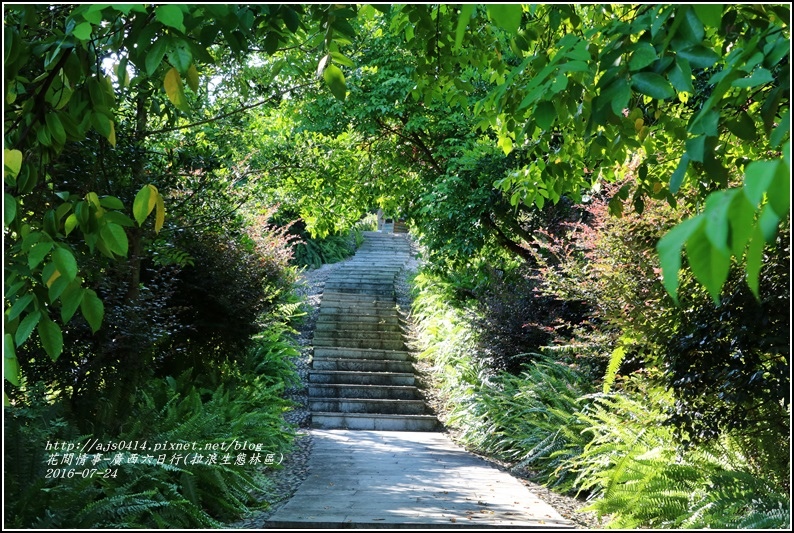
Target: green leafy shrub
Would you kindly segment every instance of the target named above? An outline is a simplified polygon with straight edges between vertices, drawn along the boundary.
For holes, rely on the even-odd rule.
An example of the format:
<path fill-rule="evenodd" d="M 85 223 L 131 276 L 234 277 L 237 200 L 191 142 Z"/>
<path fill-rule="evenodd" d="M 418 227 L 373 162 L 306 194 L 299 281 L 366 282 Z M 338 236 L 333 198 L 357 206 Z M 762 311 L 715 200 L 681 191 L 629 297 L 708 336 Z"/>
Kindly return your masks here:
<path fill-rule="evenodd" d="M 263 317 L 273 314 L 290 292 L 297 273 L 290 264 L 292 257 L 290 238 L 284 228 L 267 225 L 266 216 L 262 216 L 245 235 L 241 236 L 222 231 L 199 233 L 187 230 L 183 233 L 181 246 L 193 257 L 194 265 L 185 267 L 181 270 L 170 305 L 179 310 L 180 329 L 170 336 L 170 344 L 161 365 L 161 374 L 177 374 L 188 368 L 198 369 L 224 359 L 235 359 L 236 354 L 244 354 L 251 337 L 261 330 Z"/>
<path fill-rule="evenodd" d="M 668 410 L 673 401 L 672 393 L 657 387 L 648 387 L 635 379 L 631 384 L 635 391 L 593 395 L 591 404 L 576 415 L 592 438 L 579 456 L 570 458 L 565 467 L 577 473 L 576 486 L 590 493 L 591 504 L 587 509 L 612 517 L 609 527 L 629 529 L 641 527 L 666 528 L 688 527 L 703 528 L 743 527 L 739 524 L 762 524 L 766 527 L 787 528 L 790 521 L 789 499 L 786 493 L 753 474 L 747 457 L 743 455 L 733 440 L 727 437 L 706 445 L 685 447 L 677 443 L 672 426 L 665 423 Z"/>
<path fill-rule="evenodd" d="M 369 215 L 356 223 L 347 233 L 329 235 L 322 238 L 314 238 L 305 230 L 305 226 L 299 223 L 294 225 L 300 238 L 294 247 L 294 264 L 314 268 L 327 264 L 338 262 L 354 254 L 363 241 L 363 231 L 373 231 L 377 229 L 377 218 L 373 215 Z"/>
<path fill-rule="evenodd" d="M 630 212 L 617 219 L 608 213 L 620 196 L 616 186 L 585 206 L 587 217 L 569 227 L 568 235 L 546 233 L 543 238 L 544 253 L 537 254 L 542 265 L 538 277 L 543 293 L 573 303 L 585 302 L 592 315 L 586 328 L 572 322 L 573 343 L 584 347 L 593 359 L 608 362 L 604 388 L 620 384 L 627 375 L 648 369 L 658 384 L 671 387 L 676 399 L 667 416 L 678 429 L 675 438 L 685 441 L 710 441 L 727 432 L 746 445 L 747 456 L 753 456 L 757 475 L 775 479 L 782 488 L 791 474 L 789 460 L 778 453 L 779 448 L 789 446 L 790 427 L 787 412 L 789 401 L 790 338 L 788 316 L 790 306 L 788 225 L 783 225 L 777 245 L 768 248 L 761 273 L 761 301 L 757 302 L 737 269 L 731 273 L 719 305 L 715 305 L 707 292 L 689 275 L 681 276 L 680 305 L 676 306 L 663 287 L 654 247 L 659 237 L 680 218 L 681 213 L 660 202 L 648 202 L 642 215 Z"/>
<path fill-rule="evenodd" d="M 515 463 L 517 468 L 526 468 L 532 471 L 538 480 L 563 492 L 570 492 L 574 487 L 574 475 L 565 467 L 567 459 L 579 456 L 590 437 L 584 433 L 586 426 L 575 416 L 582 407 L 583 397 L 592 391 L 593 385 L 580 372 L 547 357 L 537 356 L 538 360 L 526 365 L 518 376 L 503 372 L 482 378 L 465 397 L 458 397 L 448 422 L 458 429 L 463 443 L 470 447 Z"/>
<path fill-rule="evenodd" d="M 264 463 L 251 464 L 251 453 L 247 454 L 245 464 L 235 464 L 236 452 L 231 452 L 231 464 L 183 463 L 141 464 L 144 455 L 158 453 L 130 450 L 120 451 L 120 463 L 117 467 L 101 461 L 98 468 L 116 470 L 113 477 L 91 477 L 45 478 L 51 451 L 46 450 L 47 442 L 83 442 L 96 438 L 100 442 L 146 442 L 151 446 L 160 443 L 195 443 L 199 446 L 247 442 L 259 445 L 261 458 L 271 453 L 277 458 L 289 448 L 294 432 L 281 416 L 292 404 L 281 397 L 285 385 L 297 381 L 297 375 L 289 361 L 298 351 L 286 338 L 283 327 L 269 330 L 256 340 L 255 347 L 235 363 L 223 362 L 215 375 L 200 375 L 190 370 L 177 377 L 150 380 L 136 395 L 122 432 L 116 435 L 109 434 L 79 435 L 74 425 L 61 416 L 60 404 L 34 403 L 7 411 L 5 419 L 6 443 L 5 482 L 10 491 L 6 499 L 6 527 L 75 528 L 221 528 L 220 520 L 230 520 L 258 504 L 255 495 L 267 485 L 258 474 Z M 106 453 L 105 459 L 115 458 L 115 453 Z M 138 463 L 130 462 L 136 452 Z"/>

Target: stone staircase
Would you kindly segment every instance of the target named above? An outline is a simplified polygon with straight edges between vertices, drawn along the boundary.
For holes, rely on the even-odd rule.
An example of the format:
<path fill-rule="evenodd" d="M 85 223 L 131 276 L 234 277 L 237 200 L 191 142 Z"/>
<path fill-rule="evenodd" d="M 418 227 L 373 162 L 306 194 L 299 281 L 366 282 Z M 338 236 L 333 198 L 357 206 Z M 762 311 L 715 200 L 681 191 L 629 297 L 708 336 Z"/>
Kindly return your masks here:
<path fill-rule="evenodd" d="M 402 335 L 402 320 L 396 307 L 394 296 L 395 277 L 410 257 L 410 246 L 405 236 L 392 233 L 365 232 L 363 244 L 354 257 L 335 272 L 325 285 L 314 335 L 313 365 L 309 375 L 309 407 L 312 412 L 312 426 L 316 428 L 409 431 L 432 431 L 438 429 L 438 421 L 428 410 L 416 385 L 414 372 Z"/>

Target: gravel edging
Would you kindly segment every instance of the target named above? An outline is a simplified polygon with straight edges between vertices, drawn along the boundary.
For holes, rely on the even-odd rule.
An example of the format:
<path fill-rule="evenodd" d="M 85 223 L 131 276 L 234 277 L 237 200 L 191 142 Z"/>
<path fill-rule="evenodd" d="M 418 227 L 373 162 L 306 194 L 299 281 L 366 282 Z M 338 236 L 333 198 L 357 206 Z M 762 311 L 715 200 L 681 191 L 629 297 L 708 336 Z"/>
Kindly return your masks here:
<path fill-rule="evenodd" d="M 296 403 L 296 407 L 285 414 L 285 421 L 299 426 L 292 451 L 286 455 L 280 469 L 267 469 L 262 473 L 267 485 L 257 499 L 270 502 L 270 506 L 226 526 L 233 529 L 264 529 L 266 521 L 288 501 L 309 474 L 308 463 L 312 448 L 312 436 L 309 431 L 311 416 L 308 407 L 308 376 L 312 359 L 312 339 L 325 283 L 333 272 L 349 260 L 323 265 L 316 269 L 303 271 L 295 293 L 305 299 L 306 315 L 297 329 L 296 339 L 301 352 L 295 359 L 295 366 L 301 380 L 301 385 L 285 390 L 285 396 Z M 604 527 L 606 520 L 600 520 L 596 513 L 579 511 L 588 504 L 579 499 L 559 494 L 530 480 L 525 472 L 512 469 L 511 465 L 477 453 L 469 452 L 480 457 L 496 468 L 508 472 L 519 480 L 535 495 L 549 504 L 563 516 L 576 524 L 578 529 L 599 529 Z M 410 313 L 412 301 L 410 279 L 420 266 L 419 252 L 412 240 L 412 257 L 401 271 L 395 283 L 397 307 L 410 323 Z M 426 365 L 420 361 L 415 364 L 420 375 L 420 381 L 430 382 Z M 437 409 L 441 403 L 429 393 L 427 399 L 431 407 Z M 448 436 L 462 447 L 455 437 L 455 433 L 447 430 Z"/>

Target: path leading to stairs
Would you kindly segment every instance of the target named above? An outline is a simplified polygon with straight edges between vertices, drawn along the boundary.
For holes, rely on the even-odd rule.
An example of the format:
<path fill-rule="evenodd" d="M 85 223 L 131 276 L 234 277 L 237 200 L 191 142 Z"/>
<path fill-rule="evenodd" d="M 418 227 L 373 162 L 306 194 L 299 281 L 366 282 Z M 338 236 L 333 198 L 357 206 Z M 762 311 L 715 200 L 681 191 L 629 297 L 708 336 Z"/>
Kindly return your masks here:
<path fill-rule="evenodd" d="M 308 463 L 309 475 L 290 500 L 270 517 L 265 527 L 292 528 L 568 528 L 575 527 L 513 477 L 457 446 L 442 432 L 440 424 L 424 404 L 402 336 L 401 321 L 394 299 L 395 276 L 410 258 L 410 245 L 403 234 L 366 232 L 365 241 L 353 259 L 326 282 L 314 339 L 313 369 L 310 373 L 309 399 L 312 416 L 313 449 Z"/>

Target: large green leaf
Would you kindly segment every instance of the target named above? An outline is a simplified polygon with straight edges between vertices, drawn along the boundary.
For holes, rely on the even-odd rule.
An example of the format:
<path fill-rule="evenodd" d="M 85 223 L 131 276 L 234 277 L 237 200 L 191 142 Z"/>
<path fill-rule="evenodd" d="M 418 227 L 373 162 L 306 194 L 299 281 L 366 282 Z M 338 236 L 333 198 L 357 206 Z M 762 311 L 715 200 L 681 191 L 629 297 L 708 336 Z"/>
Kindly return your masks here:
<path fill-rule="evenodd" d="M 54 245 L 52 241 L 46 241 L 35 244 L 30 250 L 27 257 L 28 261 L 28 268 L 33 269 L 40 264 L 53 247 Z"/>
<path fill-rule="evenodd" d="M 3 352 L 4 356 L 4 371 L 3 369 L 4 376 L 12 385 L 16 386 L 20 385 L 19 377 L 20 375 L 18 362 L 15 351 L 15 347 L 13 339 L 10 333 L 6 333 L 4 336 L 4 348 Z"/>
<path fill-rule="evenodd" d="M 38 324 L 41 318 L 41 312 L 37 310 L 26 315 L 19 324 L 15 333 L 14 339 L 16 346 L 21 346 L 29 337 Z"/>
<path fill-rule="evenodd" d="M 682 222 L 670 230 L 661 238 L 657 244 L 657 251 L 659 255 L 663 278 L 663 284 L 667 291 L 675 302 L 678 303 L 677 289 L 679 282 L 679 271 L 681 267 L 681 252 L 685 242 L 704 222 L 704 218 L 700 215 Z"/>
<path fill-rule="evenodd" d="M 165 55 L 170 40 L 165 36 L 161 36 L 154 44 L 150 46 L 147 52 L 145 60 L 145 68 L 148 75 L 152 76 L 160 65 Z"/>
<path fill-rule="evenodd" d="M 772 74 L 769 70 L 762 68 L 758 68 L 753 71 L 751 75 L 747 77 L 734 80 L 731 85 L 734 87 L 743 88 L 750 88 L 773 82 L 774 78 Z"/>
<path fill-rule="evenodd" d="M 83 41 L 86 41 L 90 39 L 92 32 L 92 25 L 88 22 L 83 22 L 74 27 L 72 34 L 79 39 Z"/>
<path fill-rule="evenodd" d="M 12 195 L 8 193 L 4 193 L 3 209 L 4 225 L 7 226 L 11 224 L 16 217 L 16 199 Z"/>
<path fill-rule="evenodd" d="M 692 6 L 696 15 L 700 19 L 704 26 L 716 28 L 719 28 L 722 20 L 723 4 L 717 3 L 713 3 L 711 4 L 696 4 Z"/>
<path fill-rule="evenodd" d="M 59 357 L 63 349 L 63 338 L 61 328 L 54 322 L 44 316 L 39 322 L 37 328 L 42 345 L 45 351 L 54 362 Z"/>
<path fill-rule="evenodd" d="M 699 69 L 712 67 L 719 59 L 721 57 L 713 50 L 702 45 L 696 45 L 677 51 L 677 55 L 687 60 L 693 68 Z"/>
<path fill-rule="evenodd" d="M 340 100 L 345 100 L 347 89 L 344 76 L 340 68 L 332 64 L 328 64 L 323 71 L 323 77 L 327 85 L 335 97 Z"/>
<path fill-rule="evenodd" d="M 89 324 L 94 334 L 101 326 L 104 315 L 104 305 L 92 289 L 84 289 L 82 300 L 80 304 L 81 313 Z"/>
<path fill-rule="evenodd" d="M 709 238 L 704 225 L 699 225 L 691 234 L 686 242 L 686 250 L 688 263 L 695 277 L 708 291 L 715 303 L 718 303 L 722 287 L 727 279 L 731 262 L 731 257 L 729 253 L 714 246 Z"/>
<path fill-rule="evenodd" d="M 53 251 L 52 257 L 55 264 L 61 274 L 71 281 L 76 277 L 78 269 L 75 257 L 68 249 L 58 246 Z"/>
<path fill-rule="evenodd" d="M 18 317 L 30 304 L 34 298 L 33 294 L 28 293 L 18 298 L 7 312 L 6 320 L 11 321 Z"/>
<path fill-rule="evenodd" d="M 671 177 L 669 186 L 670 192 L 674 194 L 677 193 L 685 177 L 690 161 L 689 155 L 686 152 L 681 158 L 677 167 Z"/>
<path fill-rule="evenodd" d="M 729 246 L 728 238 L 730 225 L 729 222 L 729 210 L 735 197 L 739 193 L 737 189 L 715 191 L 707 198 L 704 211 L 704 215 L 706 220 L 705 228 L 705 232 L 712 246 L 725 255 L 729 256 L 731 253 Z"/>
<path fill-rule="evenodd" d="M 181 75 L 187 75 L 189 67 L 191 66 L 193 59 L 189 44 L 185 40 L 179 39 L 174 41 L 168 55 L 171 63 Z"/>
<path fill-rule="evenodd" d="M 115 254 L 121 256 L 126 256 L 128 251 L 128 239 L 124 228 L 114 223 L 107 223 L 100 229 L 100 236 L 109 250 Z"/>
<path fill-rule="evenodd" d="M 464 35 L 476 6 L 473 4 L 462 4 L 456 27 L 456 31 L 455 48 L 460 48 L 461 47 Z"/>
<path fill-rule="evenodd" d="M 538 104 L 534 112 L 533 116 L 542 130 L 549 130 L 553 124 L 557 116 L 557 114 L 553 102 L 545 101 Z"/>
<path fill-rule="evenodd" d="M 520 26 L 523 12 L 523 7 L 519 4 L 486 4 L 489 15 L 495 24 L 514 36 L 517 33 Z"/>
<path fill-rule="evenodd" d="M 658 57 L 654 46 L 646 42 L 641 42 L 636 45 L 634 52 L 633 52 L 629 61 L 629 70 L 633 72 L 635 71 L 639 71 L 653 63 Z"/>
<path fill-rule="evenodd" d="M 641 93 L 656 99 L 663 100 L 674 96 L 675 92 L 671 84 L 663 77 L 658 74 L 651 72 L 640 72 L 632 75 L 631 79 L 633 88 Z"/>
<path fill-rule="evenodd" d="M 754 205 L 758 206 L 762 201 L 777 173 L 780 162 L 775 159 L 770 161 L 756 161 L 748 165 L 745 171 L 744 184 L 744 192 L 747 197 Z"/>
<path fill-rule="evenodd" d="M 64 324 L 68 323 L 76 311 L 80 306 L 83 300 L 84 290 L 81 285 L 81 281 L 78 278 L 69 284 L 63 293 L 60 298 L 62 304 L 61 311 L 61 319 Z"/>
<path fill-rule="evenodd" d="M 184 33 L 186 29 L 183 22 L 184 16 L 182 9 L 182 6 L 175 4 L 165 4 L 155 8 L 155 18 L 165 25 L 178 30 Z"/>

